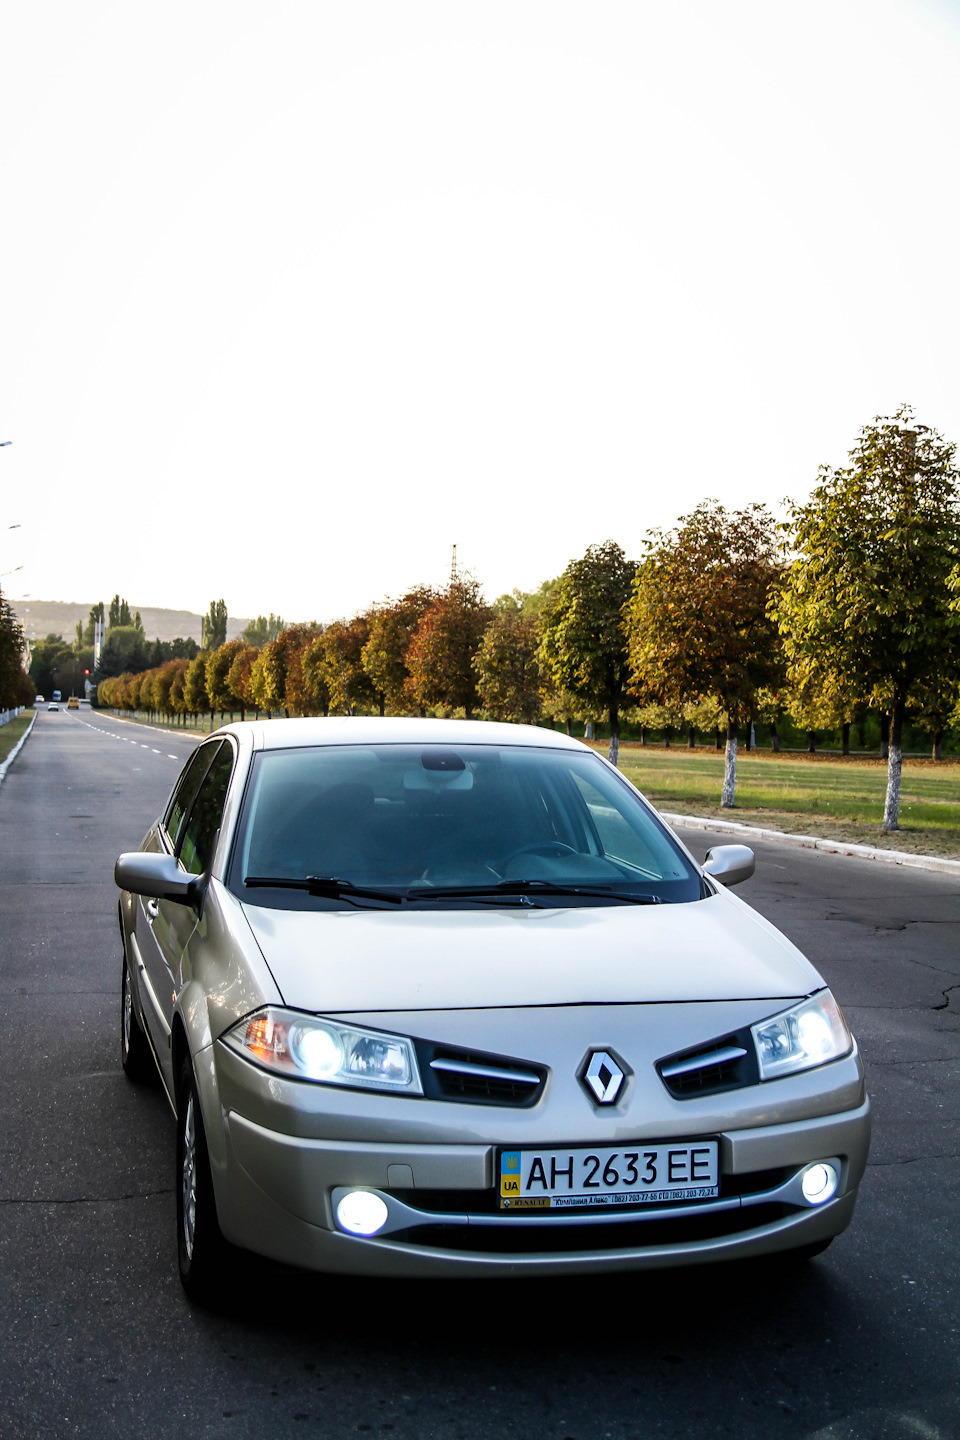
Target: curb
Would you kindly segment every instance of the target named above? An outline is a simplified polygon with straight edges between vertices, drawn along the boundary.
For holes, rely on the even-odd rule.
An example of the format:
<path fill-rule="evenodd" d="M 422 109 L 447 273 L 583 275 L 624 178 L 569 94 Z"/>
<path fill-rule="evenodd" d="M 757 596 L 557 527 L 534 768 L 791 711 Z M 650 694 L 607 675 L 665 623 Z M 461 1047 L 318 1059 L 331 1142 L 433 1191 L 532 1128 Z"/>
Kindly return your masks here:
<path fill-rule="evenodd" d="M 890 864 L 942 873 L 960 878 L 960 861 L 877 848 L 856 843 L 777 831 L 730 821 L 706 819 L 660 811 L 664 820 L 672 826 L 736 834 L 788 845 Z"/>
<path fill-rule="evenodd" d="M 5 760 L 0 765 L 0 784 L 6 776 L 7 771 L 12 764 L 31 733 L 37 717 L 35 712 L 27 729 L 16 745 Z"/>

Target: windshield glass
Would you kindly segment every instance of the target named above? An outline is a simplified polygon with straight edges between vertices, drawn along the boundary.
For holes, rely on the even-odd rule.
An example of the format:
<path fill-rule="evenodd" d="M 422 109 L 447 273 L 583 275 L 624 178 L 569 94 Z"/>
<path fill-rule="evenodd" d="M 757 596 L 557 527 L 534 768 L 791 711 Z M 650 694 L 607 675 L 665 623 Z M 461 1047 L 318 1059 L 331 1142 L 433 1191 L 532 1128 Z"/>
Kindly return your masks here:
<path fill-rule="evenodd" d="M 274 906 L 340 906 L 351 888 L 364 891 L 363 903 L 376 902 L 376 891 L 391 892 L 392 902 L 427 904 L 459 889 L 461 903 L 484 903 L 486 896 L 526 890 L 534 903 L 569 904 L 649 897 L 652 902 L 688 901 L 701 896 L 699 877 L 667 832 L 626 784 L 589 751 L 472 745 L 332 746 L 262 752 L 255 757 L 227 883 L 247 903 Z M 327 884 L 307 890 L 308 876 Z"/>

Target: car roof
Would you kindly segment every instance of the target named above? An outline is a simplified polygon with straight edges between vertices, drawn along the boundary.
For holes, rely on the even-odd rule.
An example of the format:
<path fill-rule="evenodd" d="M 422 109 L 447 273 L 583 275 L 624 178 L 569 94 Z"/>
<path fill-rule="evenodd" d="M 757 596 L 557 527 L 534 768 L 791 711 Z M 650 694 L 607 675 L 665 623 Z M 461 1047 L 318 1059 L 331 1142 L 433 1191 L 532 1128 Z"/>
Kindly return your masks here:
<path fill-rule="evenodd" d="M 579 750 L 589 749 L 580 741 L 546 728 L 497 722 L 368 716 L 289 719 L 237 723 L 226 726 L 215 734 L 233 733 L 256 749 L 278 749 L 327 745 L 426 744 L 517 746 Z"/>

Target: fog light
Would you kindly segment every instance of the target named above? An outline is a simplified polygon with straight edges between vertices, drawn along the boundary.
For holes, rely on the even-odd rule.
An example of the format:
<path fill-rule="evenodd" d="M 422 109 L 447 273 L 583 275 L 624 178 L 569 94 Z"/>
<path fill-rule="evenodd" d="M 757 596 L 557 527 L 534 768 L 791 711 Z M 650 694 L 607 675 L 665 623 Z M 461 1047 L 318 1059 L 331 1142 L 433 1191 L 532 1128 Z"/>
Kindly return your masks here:
<path fill-rule="evenodd" d="M 342 1229 L 352 1234 L 363 1236 L 372 1236 L 382 1229 L 388 1218 L 388 1207 L 381 1197 L 368 1191 L 350 1191 L 340 1199 L 337 1208 L 337 1220 Z"/>
<path fill-rule="evenodd" d="M 808 1167 L 802 1174 L 801 1187 L 804 1198 L 811 1205 L 823 1204 L 832 1198 L 838 1189 L 839 1175 L 833 1165 L 826 1163 L 817 1163 Z"/>

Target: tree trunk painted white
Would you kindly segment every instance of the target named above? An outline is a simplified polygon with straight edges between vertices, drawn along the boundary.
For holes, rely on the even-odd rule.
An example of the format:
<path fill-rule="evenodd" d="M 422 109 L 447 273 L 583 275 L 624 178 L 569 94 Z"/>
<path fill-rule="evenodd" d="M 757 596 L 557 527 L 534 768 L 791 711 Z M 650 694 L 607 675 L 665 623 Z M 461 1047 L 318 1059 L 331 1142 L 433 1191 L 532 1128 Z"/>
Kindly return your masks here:
<path fill-rule="evenodd" d="M 613 766 L 618 766 L 619 743 L 619 737 L 618 733 L 611 733 L 609 744 L 608 759 Z"/>
<path fill-rule="evenodd" d="M 901 784 L 902 762 L 902 747 L 891 740 L 889 744 L 888 759 L 888 776 L 883 825 L 883 832 L 895 831 L 899 828 L 898 823 Z"/>
<path fill-rule="evenodd" d="M 734 808 L 735 802 L 737 747 L 737 737 L 735 732 L 733 735 L 728 735 L 725 751 L 725 768 L 721 802 L 721 808 Z"/>

